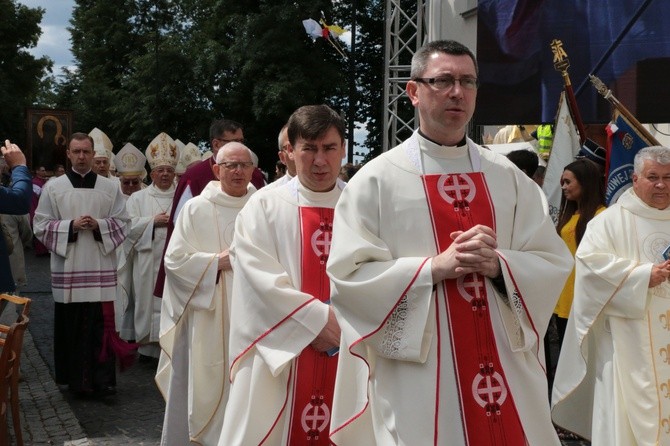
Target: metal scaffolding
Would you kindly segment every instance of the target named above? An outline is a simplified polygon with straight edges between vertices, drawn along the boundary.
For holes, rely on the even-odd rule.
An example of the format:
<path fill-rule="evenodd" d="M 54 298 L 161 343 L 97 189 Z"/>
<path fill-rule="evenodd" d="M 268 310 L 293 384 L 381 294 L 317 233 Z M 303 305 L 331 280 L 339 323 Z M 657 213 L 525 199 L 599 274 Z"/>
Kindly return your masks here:
<path fill-rule="evenodd" d="M 405 93 L 405 85 L 410 76 L 411 58 L 425 41 L 427 36 L 426 17 L 428 0 L 386 0 L 386 27 L 384 91 L 384 129 L 383 152 L 395 146 L 411 135 L 417 125 L 417 117 L 415 111 Z"/>

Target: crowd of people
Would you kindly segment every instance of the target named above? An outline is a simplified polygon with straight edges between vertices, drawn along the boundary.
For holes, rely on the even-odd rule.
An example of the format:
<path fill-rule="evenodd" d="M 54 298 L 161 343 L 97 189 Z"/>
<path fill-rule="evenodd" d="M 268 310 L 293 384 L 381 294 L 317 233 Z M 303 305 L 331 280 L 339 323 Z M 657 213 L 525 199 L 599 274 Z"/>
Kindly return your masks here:
<path fill-rule="evenodd" d="M 414 55 L 406 92 L 419 117 L 419 127 L 406 141 L 362 166 L 342 165 L 345 154 L 345 122 L 328 105 L 307 105 L 295 110 L 278 134 L 277 180 L 266 185 L 255 153 L 245 145 L 242 125 L 223 118 L 210 127 L 211 156 L 202 160 L 196 146 L 159 133 L 143 152 L 128 143 L 114 155 L 112 141 L 99 129 L 72 135 L 66 151 L 71 169 L 47 181 L 44 166 L 38 166 L 32 181 L 22 151 L 7 140 L 1 151 L 11 172 L 11 184 L 0 189 L 2 214 L 29 214 L 36 245 L 51 254 L 52 291 L 55 304 L 54 357 L 57 383 L 82 397 L 107 398 L 116 392 L 116 368 L 129 366 L 138 355 L 157 364 L 156 382 L 166 401 L 162 443 L 166 445 L 389 445 L 398 444 L 501 445 L 560 445 L 557 426 L 604 446 L 670 444 L 670 346 L 670 148 L 650 146 L 636 155 L 632 186 L 615 205 L 605 209 L 602 168 L 582 157 L 564 167 L 558 227 L 551 220 L 537 174 L 538 158 L 532 151 L 501 156 L 472 141 L 465 132 L 474 112 L 478 86 L 478 64 L 471 50 L 456 41 L 430 41 Z M 562 345 L 552 389 L 543 339 L 553 316 Z M 3 267 L 3 291 L 15 291 L 20 278 L 7 276 L 8 264 Z M 7 242 L 0 237 L 0 261 L 8 263 Z"/>

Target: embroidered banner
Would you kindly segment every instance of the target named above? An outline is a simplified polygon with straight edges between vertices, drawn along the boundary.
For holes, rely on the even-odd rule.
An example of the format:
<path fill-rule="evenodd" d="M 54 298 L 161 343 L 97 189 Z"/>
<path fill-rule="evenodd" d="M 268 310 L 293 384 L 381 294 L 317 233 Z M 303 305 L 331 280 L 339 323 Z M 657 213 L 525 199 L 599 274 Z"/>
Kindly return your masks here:
<path fill-rule="evenodd" d="M 299 446 L 304 445 L 329 445 L 328 433 L 332 404 L 337 363 L 337 356 L 332 357 L 325 353 L 319 352 L 308 346 L 301 353 L 296 360 L 293 382 L 294 396 L 291 411 L 290 431 L 287 444 Z M 326 274 L 326 264 L 329 253 L 334 213 L 333 208 L 300 207 L 300 217 L 302 244 L 301 251 L 301 273 L 302 281 L 301 290 L 324 302 L 328 301 L 330 297 L 329 279 Z"/>
<path fill-rule="evenodd" d="M 456 279 L 443 281 L 440 293 L 446 304 L 447 314 L 461 407 L 461 412 L 467 444 L 473 446 L 496 445 L 527 445 L 525 435 L 499 359 L 490 317 L 484 276 L 477 274 L 469 274 Z M 466 174 L 425 175 L 423 179 L 437 245 L 440 253 L 446 250 L 452 242 L 450 234 L 455 231 L 465 231 L 478 224 L 489 226 L 495 230 L 495 218 L 492 204 L 483 174 L 478 172 Z"/>

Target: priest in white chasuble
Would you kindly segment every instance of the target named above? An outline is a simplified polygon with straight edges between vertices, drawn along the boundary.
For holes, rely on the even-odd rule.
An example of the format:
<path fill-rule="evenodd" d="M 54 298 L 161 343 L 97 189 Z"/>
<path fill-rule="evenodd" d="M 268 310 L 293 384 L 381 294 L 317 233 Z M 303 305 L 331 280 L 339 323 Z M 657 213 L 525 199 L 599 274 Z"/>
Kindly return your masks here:
<path fill-rule="evenodd" d="M 132 247 L 133 262 L 132 267 L 133 284 L 132 288 L 134 305 L 133 314 L 127 313 L 126 317 L 134 317 L 134 341 L 140 345 L 138 350 L 141 355 L 158 358 L 161 350 L 158 345 L 161 305 L 161 299 L 152 295 L 160 264 L 165 248 L 168 221 L 175 191 L 174 180 L 178 155 L 176 143 L 168 134 L 162 132 L 151 141 L 146 150 L 145 154 L 151 169 L 150 175 L 152 182 L 150 186 L 131 195 L 126 204 L 128 214 L 131 219 L 131 225 L 128 237 Z"/>
<path fill-rule="evenodd" d="M 209 182 L 200 195 L 186 202 L 178 217 L 165 255 L 166 285 L 162 300 L 160 335 L 161 354 L 156 379 L 159 388 L 166 400 L 166 407 L 161 444 L 179 446 L 191 444 L 212 445 L 217 443 L 223 422 L 229 387 L 227 344 L 230 319 L 230 299 L 233 273 L 229 256 L 229 248 L 233 238 L 236 217 L 256 189 L 250 184 L 253 168 L 249 149 L 241 143 L 232 142 L 225 145 L 218 151 L 213 169 L 219 180 Z"/>
<path fill-rule="evenodd" d="M 34 220 L 34 234 L 51 252 L 52 293 L 55 302 L 54 323 L 54 358 L 56 383 L 69 385 L 70 391 L 87 396 L 106 396 L 115 393 L 116 382 L 114 353 L 120 353 L 123 365 L 134 358 L 134 351 L 120 340 L 115 330 L 114 312 L 117 278 L 116 250 L 126 238 L 128 220 L 124 200 L 118 183 L 93 173 L 93 139 L 84 133 L 74 133 L 68 145 L 67 155 L 72 167 L 66 174 L 47 182 L 40 197 Z"/>
<path fill-rule="evenodd" d="M 258 192 L 238 215 L 231 255 L 234 273 L 230 341 L 231 391 L 219 445 L 329 445 L 328 432 L 340 334 L 334 314 L 329 304 L 329 281 L 324 270 L 329 251 L 334 208 L 344 186 L 338 179 L 339 168 L 345 153 L 345 131 L 343 119 L 327 105 L 301 106 L 288 120 L 288 135 L 298 176 L 282 186 Z"/>
<path fill-rule="evenodd" d="M 117 258 L 117 298 L 115 302 L 115 308 L 116 328 L 122 338 L 128 340 L 135 340 L 134 321 L 134 302 L 132 268 L 134 257 L 134 241 L 127 237 L 122 245 L 116 250 Z M 135 192 L 139 191 L 144 184 L 142 180 L 146 173 L 145 167 L 146 161 L 144 154 L 131 143 L 127 143 L 117 154 L 115 161 L 119 178 L 121 190 L 126 201 Z M 126 317 L 126 312 L 130 313 L 131 317 Z"/>
<path fill-rule="evenodd" d="M 560 445 L 549 415 L 547 382 L 543 362 L 543 338 L 556 301 L 573 263 L 568 249 L 556 233 L 539 187 L 505 158 L 480 147 L 466 136 L 466 126 L 474 111 L 478 82 L 477 62 L 469 49 L 455 41 L 435 41 L 427 44 L 414 55 L 407 93 L 420 116 L 420 127 L 407 141 L 367 163 L 350 181 L 337 205 L 328 269 L 333 288 L 331 297 L 342 331 L 330 440 L 339 445 Z"/>
<path fill-rule="evenodd" d="M 589 223 L 576 254 L 575 296 L 557 368 L 552 397 L 552 417 L 557 424 L 591 440 L 593 446 L 670 445 L 670 260 L 670 148 L 655 146 L 640 150 L 635 157 L 632 188 L 627 190 L 616 203 L 597 216 Z"/>

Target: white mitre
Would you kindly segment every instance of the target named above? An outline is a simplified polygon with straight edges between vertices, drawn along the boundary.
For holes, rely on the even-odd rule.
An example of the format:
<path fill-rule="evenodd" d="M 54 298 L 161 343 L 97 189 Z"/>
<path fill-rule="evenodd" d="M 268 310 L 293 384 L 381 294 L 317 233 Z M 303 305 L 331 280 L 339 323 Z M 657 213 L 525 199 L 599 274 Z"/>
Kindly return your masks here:
<path fill-rule="evenodd" d="M 179 155 L 176 143 L 167 133 L 162 132 L 154 138 L 146 149 L 145 154 L 151 168 L 152 169 L 162 166 L 176 167 Z"/>
<path fill-rule="evenodd" d="M 202 160 L 206 160 L 213 156 L 213 152 L 210 150 L 208 150 L 203 153 L 201 157 Z"/>
<path fill-rule="evenodd" d="M 110 159 L 111 159 L 113 146 L 112 142 L 106 134 L 96 127 L 87 134 L 93 139 L 94 158 L 104 157 Z"/>
<path fill-rule="evenodd" d="M 183 174 L 190 165 L 201 160 L 200 152 L 197 146 L 191 142 L 190 142 L 184 146 L 184 147 L 179 153 L 179 160 L 176 169 L 176 174 Z"/>
<path fill-rule="evenodd" d="M 139 176 L 143 178 L 146 176 L 146 172 L 145 168 L 146 158 L 143 153 L 132 144 L 128 142 L 116 155 L 115 162 L 119 176 Z"/>

